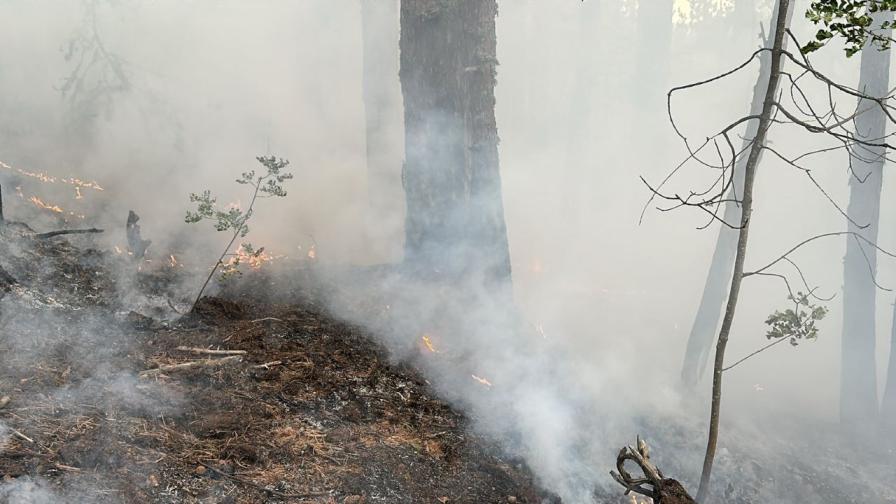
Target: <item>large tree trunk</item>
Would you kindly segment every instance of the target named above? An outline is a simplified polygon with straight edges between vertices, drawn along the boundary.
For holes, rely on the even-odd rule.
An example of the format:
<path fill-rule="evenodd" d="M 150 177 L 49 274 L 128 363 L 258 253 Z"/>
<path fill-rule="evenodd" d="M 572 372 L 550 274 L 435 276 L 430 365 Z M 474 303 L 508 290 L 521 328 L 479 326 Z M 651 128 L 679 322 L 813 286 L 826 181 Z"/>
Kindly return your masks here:
<path fill-rule="evenodd" d="M 888 376 L 885 388 L 881 411 L 882 419 L 887 432 L 894 432 L 896 429 L 896 304 L 894 304 L 894 309 L 891 330 L 891 343 L 890 356 L 888 368 Z"/>
<path fill-rule="evenodd" d="M 844 263 L 843 314 L 840 417 L 842 425 L 860 428 L 876 420 L 878 412 L 875 350 L 876 336 L 876 288 L 874 283 L 877 267 L 877 251 L 861 242 L 853 235 L 848 238 Z M 872 243 L 877 243 L 882 179 L 885 152 L 883 148 L 858 146 L 856 155 L 851 155 L 850 196 L 847 212 L 850 219 L 848 230 L 862 235 Z M 870 49 L 862 51 L 859 89 L 869 96 L 878 97 L 887 96 L 889 86 L 890 52 Z M 856 132 L 858 138 L 873 142 L 885 136 L 886 116 L 872 101 L 860 100 L 858 110 L 871 109 L 855 118 Z M 875 26 L 893 19 L 892 12 L 875 16 Z M 889 36 L 893 31 L 889 30 L 882 35 Z"/>
<path fill-rule="evenodd" d="M 498 139 L 495 116 L 496 50 L 495 18 L 497 13 L 497 0 L 401 0 L 401 64 L 400 73 L 405 109 L 405 142 L 406 154 L 403 176 L 407 207 L 405 226 L 405 262 L 421 274 L 444 276 L 471 275 L 484 277 L 487 282 L 509 285 L 511 271 L 502 199 L 497 147 Z"/>
<path fill-rule="evenodd" d="M 691 387 L 697 385 L 705 374 L 715 334 L 717 330 L 730 281 L 736 253 L 739 230 L 720 224 L 716 245 L 700 303 L 688 339 L 682 370 L 682 380 L 686 386 Z M 745 167 L 748 158 L 742 155 L 735 168 L 735 178 L 734 185 L 728 195 L 723 215 L 724 221 L 735 226 L 741 221 L 741 207 L 733 201 L 736 195 L 743 194 Z M 760 54 L 759 76 L 754 87 L 749 115 L 758 115 L 762 112 L 764 98 L 771 71 L 771 55 L 768 51 Z M 748 125 L 744 138 L 744 147 L 748 146 L 751 140 L 757 136 L 759 125 L 757 121 L 751 121 Z M 773 33 L 765 43 L 769 47 L 774 37 Z M 785 25 L 789 26 L 790 17 L 786 17 Z M 757 166 L 761 158 L 761 151 L 757 160 Z M 772 17 L 777 18 L 777 9 Z M 793 12 L 788 12 L 786 16 L 791 16 Z"/>
<path fill-rule="evenodd" d="M 400 173 L 403 154 L 401 89 L 398 78 L 399 66 L 399 0 L 361 0 L 361 10 L 363 45 L 363 98 L 365 110 L 367 171 L 368 179 L 368 210 L 366 214 L 366 227 L 372 260 L 390 262 L 400 258 L 403 206 L 400 181 Z"/>

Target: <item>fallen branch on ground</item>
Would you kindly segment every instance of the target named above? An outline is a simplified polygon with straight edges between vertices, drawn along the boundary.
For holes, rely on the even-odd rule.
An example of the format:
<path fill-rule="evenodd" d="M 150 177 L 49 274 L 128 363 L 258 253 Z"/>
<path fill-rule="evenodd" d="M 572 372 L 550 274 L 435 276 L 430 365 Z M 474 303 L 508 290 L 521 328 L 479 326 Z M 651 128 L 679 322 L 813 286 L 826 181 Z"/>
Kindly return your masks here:
<path fill-rule="evenodd" d="M 269 369 L 272 367 L 283 364 L 282 363 L 282 361 L 276 360 L 278 361 L 273 361 L 258 365 L 253 366 L 253 368 L 258 369 Z"/>
<path fill-rule="evenodd" d="M 34 444 L 34 440 L 22 433 L 17 430 L 11 428 L 11 432 L 18 437 L 32 444 Z"/>
<path fill-rule="evenodd" d="M 189 352 L 195 354 L 220 355 L 245 355 L 247 352 L 244 350 L 220 350 L 192 347 L 180 346 L 175 349 L 181 351 Z"/>
<path fill-rule="evenodd" d="M 206 367 L 215 367 L 240 361 L 242 357 L 241 355 L 235 355 L 216 359 L 207 359 L 192 361 L 184 363 L 159 366 L 159 367 L 141 372 L 139 377 L 146 378 L 170 371 L 178 371 Z"/>
<path fill-rule="evenodd" d="M 34 237 L 36 239 L 46 239 L 62 235 L 81 234 L 103 233 L 105 231 L 103 229 L 93 228 L 83 229 L 61 230 L 43 233 L 35 234 Z"/>

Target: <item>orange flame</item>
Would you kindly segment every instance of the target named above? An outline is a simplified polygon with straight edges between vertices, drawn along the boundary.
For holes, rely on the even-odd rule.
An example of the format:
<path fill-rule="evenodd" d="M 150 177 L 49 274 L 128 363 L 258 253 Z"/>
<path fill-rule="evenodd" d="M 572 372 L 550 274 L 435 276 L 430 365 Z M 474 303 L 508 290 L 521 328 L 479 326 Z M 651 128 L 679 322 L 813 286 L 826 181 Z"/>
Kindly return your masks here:
<path fill-rule="evenodd" d="M 69 211 L 64 210 L 64 209 L 57 205 L 51 204 L 44 201 L 36 196 L 29 197 L 29 201 L 39 208 L 51 211 L 55 213 L 66 214 L 73 217 L 84 219 L 85 217 L 84 215 Z"/>
<path fill-rule="evenodd" d="M 251 254 L 245 247 L 245 245 L 241 244 L 227 262 L 223 264 L 225 271 L 233 271 L 241 264 L 247 264 L 254 270 L 258 270 L 265 264 L 271 262 L 281 256 L 273 256 L 267 252 L 262 248 Z"/>
<path fill-rule="evenodd" d="M 0 161 L 0 168 L 1 168 L 19 173 L 20 175 L 36 179 L 44 183 L 55 183 L 59 182 L 75 186 L 76 188 L 88 188 L 100 191 L 105 191 L 99 184 L 94 181 L 85 181 L 74 177 L 66 178 L 60 178 L 41 172 L 32 172 L 24 170 L 20 168 L 14 168 L 7 164 Z"/>
<path fill-rule="evenodd" d="M 424 334 L 421 339 L 425 347 L 432 353 L 437 353 L 437 351 L 432 341 L 432 339 L 429 335 L 425 334 Z"/>

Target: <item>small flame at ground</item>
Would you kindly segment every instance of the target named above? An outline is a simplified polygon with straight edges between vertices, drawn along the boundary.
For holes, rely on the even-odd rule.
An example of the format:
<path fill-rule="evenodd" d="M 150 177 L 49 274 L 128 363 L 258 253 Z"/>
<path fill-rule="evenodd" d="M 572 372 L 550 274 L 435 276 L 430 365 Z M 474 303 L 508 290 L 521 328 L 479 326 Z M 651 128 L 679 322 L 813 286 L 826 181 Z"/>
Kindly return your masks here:
<path fill-rule="evenodd" d="M 69 211 L 66 211 L 58 205 L 51 204 L 44 201 L 36 196 L 32 196 L 27 199 L 39 208 L 51 211 L 55 213 L 64 214 L 82 219 L 86 216 Z"/>
<path fill-rule="evenodd" d="M 263 265 L 278 258 L 268 253 L 262 248 L 253 252 L 249 252 L 245 246 L 241 244 L 227 262 L 223 264 L 225 271 L 232 271 L 236 269 L 242 264 L 248 264 L 250 268 L 256 270 L 260 269 Z"/>
<path fill-rule="evenodd" d="M 647 497 L 637 496 L 633 494 L 629 495 L 630 500 L 630 504 L 653 504 L 653 499 Z"/>
<path fill-rule="evenodd" d="M 58 213 L 62 213 L 64 212 L 62 208 L 56 205 L 52 205 L 45 202 L 39 198 L 35 196 L 31 196 L 29 199 L 34 205 L 40 208 L 52 211 Z"/>
<path fill-rule="evenodd" d="M 490 381 L 485 378 L 480 377 L 476 375 L 471 375 L 472 378 L 479 383 L 483 385 L 488 387 L 492 387 L 493 385 Z"/>
<path fill-rule="evenodd" d="M 434 345 L 430 336 L 425 334 L 424 334 L 421 339 L 424 345 L 429 351 L 433 353 L 437 353 L 437 351 Z"/>

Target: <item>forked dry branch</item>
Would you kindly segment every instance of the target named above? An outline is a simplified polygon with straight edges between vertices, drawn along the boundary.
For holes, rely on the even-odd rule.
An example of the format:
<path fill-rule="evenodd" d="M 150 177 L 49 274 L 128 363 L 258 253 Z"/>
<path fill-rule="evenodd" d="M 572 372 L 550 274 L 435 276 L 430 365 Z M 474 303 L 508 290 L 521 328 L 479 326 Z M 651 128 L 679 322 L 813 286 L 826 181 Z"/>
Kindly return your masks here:
<path fill-rule="evenodd" d="M 654 504 L 692 504 L 696 502 L 676 479 L 665 478 L 661 470 L 650 461 L 650 449 L 645 441 L 638 437 L 636 447 L 630 446 L 623 447 L 618 454 L 616 463 L 617 471 L 610 471 L 611 476 L 620 484 L 626 488 L 625 494 L 636 493 L 651 498 Z M 629 461 L 635 462 L 642 472 L 643 477 L 633 477 L 624 466 Z"/>

